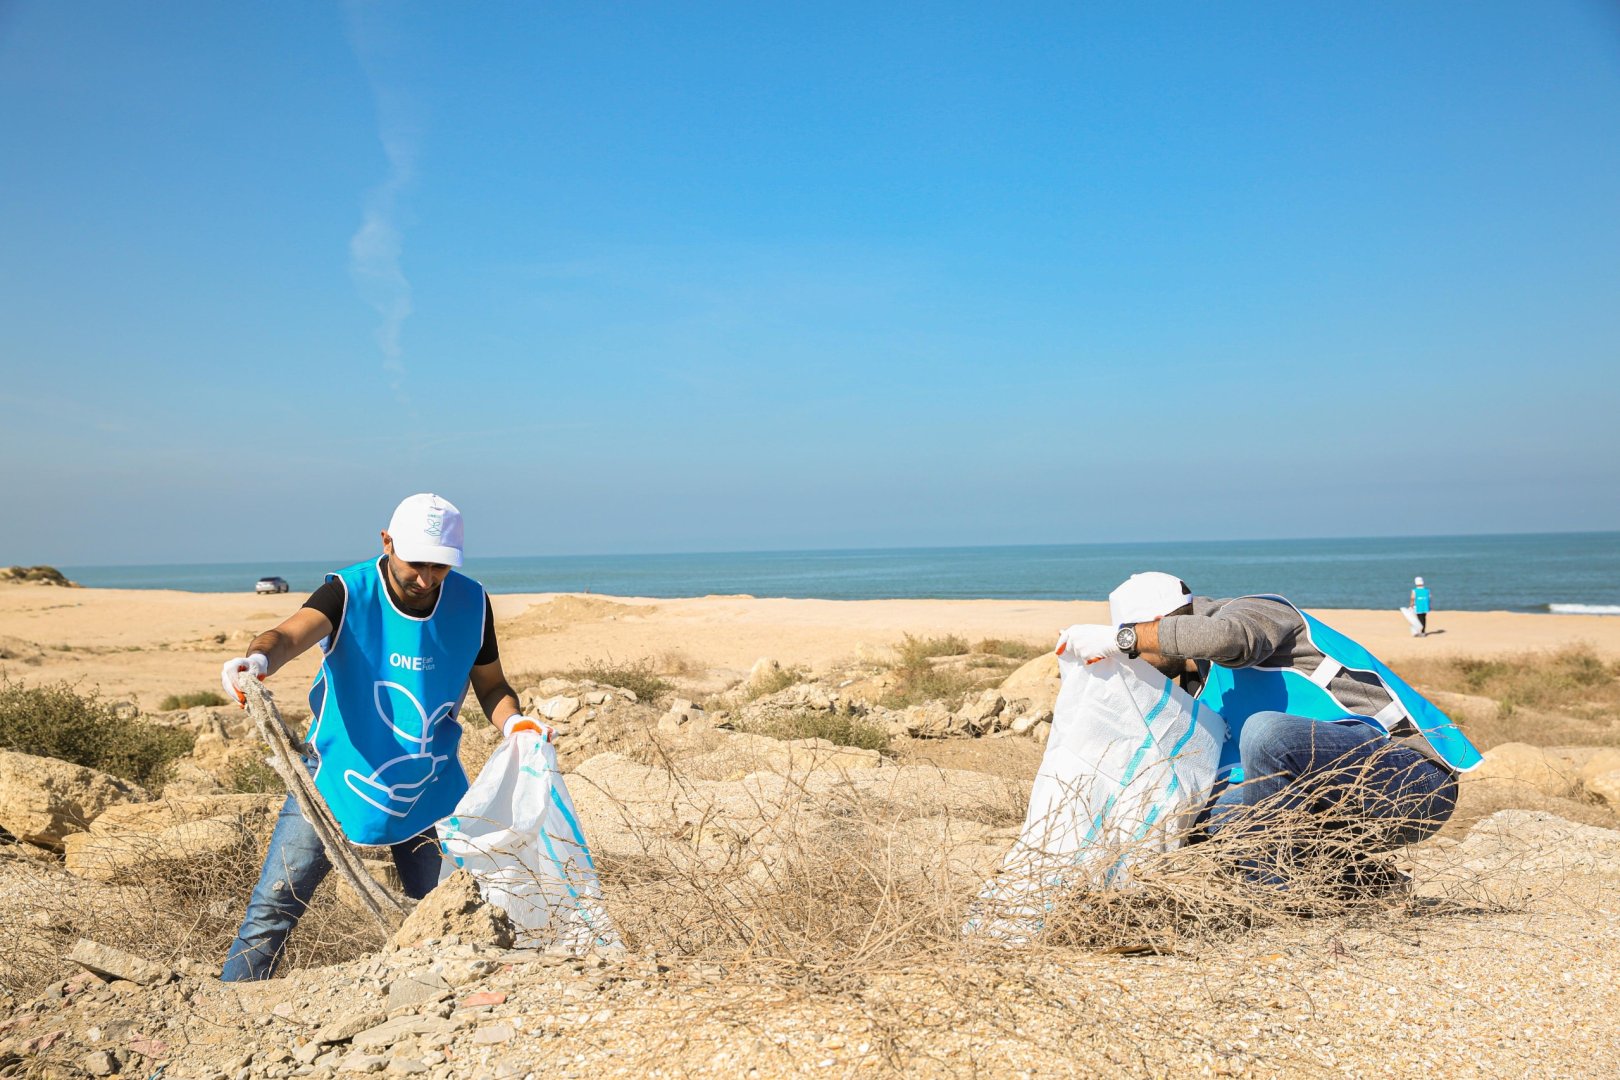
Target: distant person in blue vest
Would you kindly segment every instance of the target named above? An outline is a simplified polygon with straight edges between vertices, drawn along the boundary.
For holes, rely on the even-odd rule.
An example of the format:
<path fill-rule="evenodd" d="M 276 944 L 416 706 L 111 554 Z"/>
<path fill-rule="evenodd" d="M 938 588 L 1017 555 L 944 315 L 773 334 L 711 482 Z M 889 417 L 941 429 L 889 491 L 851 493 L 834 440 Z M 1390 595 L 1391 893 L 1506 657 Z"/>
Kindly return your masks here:
<path fill-rule="evenodd" d="M 456 506 L 435 494 L 418 494 L 401 501 L 381 537 L 382 554 L 329 575 L 296 614 L 252 640 L 247 656 L 225 662 L 221 677 L 227 693 L 246 703 L 233 681 L 243 670 L 263 679 L 320 641 L 325 659 L 308 695 L 313 718 L 309 734 L 315 783 L 347 838 L 358 845 L 389 845 L 405 894 L 420 899 L 436 885 L 442 864 L 434 824 L 451 813 L 470 785 L 456 755 L 462 732 L 457 718 L 469 685 L 490 722 L 505 733 L 525 719 L 500 663 L 490 602 L 481 584 L 453 570 L 463 563 L 463 521 Z M 278 818 L 259 879 L 221 974 L 224 981 L 263 980 L 274 972 L 291 931 L 332 866 L 316 834 L 290 795 Z"/>
<path fill-rule="evenodd" d="M 1062 646 L 1085 659 L 1125 656 L 1145 660 L 1220 713 L 1230 730 L 1206 827 L 1211 836 L 1226 831 L 1257 838 L 1260 853 L 1242 864 L 1250 879 L 1267 886 L 1286 887 L 1288 864 L 1322 847 L 1295 832 L 1268 848 L 1263 833 L 1286 815 L 1311 814 L 1353 849 L 1342 856 L 1342 884 L 1351 895 L 1400 887 L 1405 878 L 1368 854 L 1415 842 L 1435 834 L 1455 810 L 1458 775 L 1480 763 L 1480 754 L 1446 716 L 1364 648 L 1276 595 L 1256 595 L 1224 600 L 1192 595 L 1186 583 L 1169 574 L 1153 572 L 1134 575 L 1110 594 L 1112 625 L 1082 626 L 1066 632 Z"/>
<path fill-rule="evenodd" d="M 1420 628 L 1418 636 L 1426 636 L 1427 630 L 1427 618 L 1431 608 L 1431 601 L 1430 590 L 1426 587 L 1422 576 L 1414 577 L 1414 585 L 1411 595 L 1411 607 L 1419 623 Z"/>

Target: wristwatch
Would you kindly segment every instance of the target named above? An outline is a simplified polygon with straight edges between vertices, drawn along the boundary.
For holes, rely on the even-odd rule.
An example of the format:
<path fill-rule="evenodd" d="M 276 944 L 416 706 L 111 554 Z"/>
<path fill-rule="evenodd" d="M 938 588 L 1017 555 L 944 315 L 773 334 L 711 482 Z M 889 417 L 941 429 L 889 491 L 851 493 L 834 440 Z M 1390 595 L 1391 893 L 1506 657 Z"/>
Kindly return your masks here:
<path fill-rule="evenodd" d="M 1116 636 L 1116 645 L 1127 658 L 1136 659 L 1139 655 L 1137 644 L 1137 636 L 1134 623 L 1122 625 L 1118 630 Z"/>

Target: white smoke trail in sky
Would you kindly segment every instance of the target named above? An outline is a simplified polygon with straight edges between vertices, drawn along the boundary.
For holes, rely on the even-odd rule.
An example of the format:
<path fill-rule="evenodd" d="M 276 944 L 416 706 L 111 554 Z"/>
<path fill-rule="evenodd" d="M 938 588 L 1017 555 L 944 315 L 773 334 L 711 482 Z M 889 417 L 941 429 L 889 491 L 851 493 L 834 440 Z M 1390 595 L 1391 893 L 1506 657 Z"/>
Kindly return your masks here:
<path fill-rule="evenodd" d="M 399 218 L 401 198 L 414 177 L 418 138 L 415 126 L 407 120 L 411 111 L 401 95 L 382 84 L 375 70 L 364 4 L 349 5 L 351 38 L 376 100 L 378 133 L 389 167 L 383 181 L 365 195 L 361 225 L 349 240 L 349 272 L 362 299 L 377 312 L 381 320 L 375 333 L 385 375 L 398 403 L 410 409 L 402 336 L 403 327 L 413 308 L 412 288 L 402 265 L 403 236 Z"/>

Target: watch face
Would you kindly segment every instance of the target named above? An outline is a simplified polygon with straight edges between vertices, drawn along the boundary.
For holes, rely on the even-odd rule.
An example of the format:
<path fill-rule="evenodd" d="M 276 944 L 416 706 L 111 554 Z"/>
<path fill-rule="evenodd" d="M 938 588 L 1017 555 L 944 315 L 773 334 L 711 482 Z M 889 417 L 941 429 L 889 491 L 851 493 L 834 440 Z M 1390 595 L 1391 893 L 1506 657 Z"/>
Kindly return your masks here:
<path fill-rule="evenodd" d="M 1127 626 L 1120 628 L 1116 636 L 1116 644 L 1123 651 L 1129 653 L 1136 648 L 1136 634 L 1133 627 Z"/>

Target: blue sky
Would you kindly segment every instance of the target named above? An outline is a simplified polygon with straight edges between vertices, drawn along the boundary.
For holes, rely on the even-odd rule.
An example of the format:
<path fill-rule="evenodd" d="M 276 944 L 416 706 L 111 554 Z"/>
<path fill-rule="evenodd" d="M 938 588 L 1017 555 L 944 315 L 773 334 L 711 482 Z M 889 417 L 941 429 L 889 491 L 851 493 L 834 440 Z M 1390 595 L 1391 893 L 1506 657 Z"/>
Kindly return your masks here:
<path fill-rule="evenodd" d="M 434 489 L 463 506 L 475 555 L 1620 529 L 1620 12 L 1610 3 L 1107 4 L 373 4 L 59 3 L 0 0 L 0 455 L 8 520 L 0 561 L 78 564 L 321 558 L 368 550 L 399 497 Z"/>

